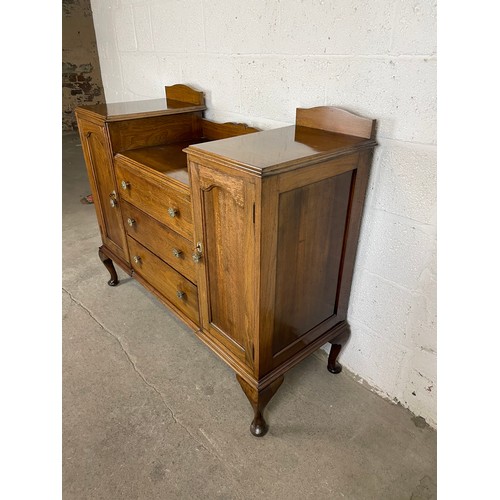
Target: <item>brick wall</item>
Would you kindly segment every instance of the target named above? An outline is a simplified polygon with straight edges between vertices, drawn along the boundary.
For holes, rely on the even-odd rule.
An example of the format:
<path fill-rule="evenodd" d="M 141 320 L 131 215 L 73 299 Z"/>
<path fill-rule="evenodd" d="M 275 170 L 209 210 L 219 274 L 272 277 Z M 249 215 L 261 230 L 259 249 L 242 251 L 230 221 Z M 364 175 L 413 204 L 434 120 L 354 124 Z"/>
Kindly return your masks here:
<path fill-rule="evenodd" d="M 62 44 L 63 50 L 62 75 L 63 98 L 62 123 L 63 131 L 77 130 L 74 109 L 77 105 L 98 103 L 103 101 L 103 90 L 93 23 L 90 0 L 63 0 L 62 4 L 63 10 L 62 14 L 63 38 Z"/>
<path fill-rule="evenodd" d="M 164 97 L 164 85 L 184 82 L 206 91 L 209 118 L 221 121 L 243 121 L 265 129 L 294 123 L 295 108 L 334 104 L 378 120 L 378 142 L 364 217 L 349 313 L 353 337 L 340 358 L 343 364 L 382 395 L 400 403 L 435 426 L 436 422 L 436 2 L 427 0 L 251 0 L 92 0 L 103 80 L 109 102 Z"/>

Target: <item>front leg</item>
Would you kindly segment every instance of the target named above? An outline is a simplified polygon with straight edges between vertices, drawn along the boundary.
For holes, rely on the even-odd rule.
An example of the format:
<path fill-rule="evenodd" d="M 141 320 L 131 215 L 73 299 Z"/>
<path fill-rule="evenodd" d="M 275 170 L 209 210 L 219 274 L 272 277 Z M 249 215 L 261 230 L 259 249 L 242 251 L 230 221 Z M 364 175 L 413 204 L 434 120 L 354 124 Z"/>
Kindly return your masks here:
<path fill-rule="evenodd" d="M 100 259 L 106 268 L 109 272 L 111 277 L 107 284 L 110 286 L 116 286 L 119 282 L 115 268 L 113 263 L 111 259 L 103 252 L 102 247 L 100 247 L 98 253 Z"/>
<path fill-rule="evenodd" d="M 254 410 L 254 418 L 250 427 L 250 432 L 257 437 L 262 437 L 268 432 L 268 426 L 263 416 L 264 409 L 277 391 L 284 379 L 282 375 L 263 389 L 259 390 L 254 387 L 237 374 L 236 377 L 239 383 L 252 406 Z"/>

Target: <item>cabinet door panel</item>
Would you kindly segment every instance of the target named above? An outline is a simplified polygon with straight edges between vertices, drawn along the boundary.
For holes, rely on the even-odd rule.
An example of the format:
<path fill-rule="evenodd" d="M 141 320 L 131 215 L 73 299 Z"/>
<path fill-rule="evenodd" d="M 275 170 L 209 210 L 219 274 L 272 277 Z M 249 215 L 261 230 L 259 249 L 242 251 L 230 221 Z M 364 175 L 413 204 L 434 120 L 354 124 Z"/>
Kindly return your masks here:
<path fill-rule="evenodd" d="M 255 232 L 254 216 L 255 186 L 251 180 L 234 177 L 214 171 L 209 168 L 200 165 L 192 167 L 191 171 L 193 186 L 193 205 L 197 214 L 195 226 L 197 241 L 202 241 L 202 258 L 199 263 L 199 277 L 201 321 L 204 332 L 212 337 L 248 366 L 253 367 L 253 338 L 255 330 Z"/>
<path fill-rule="evenodd" d="M 128 255 L 124 229 L 114 177 L 112 161 L 108 147 L 106 134 L 103 127 L 87 122 L 80 122 L 79 126 L 83 149 L 92 190 L 103 243 L 120 257 L 128 261 Z"/>

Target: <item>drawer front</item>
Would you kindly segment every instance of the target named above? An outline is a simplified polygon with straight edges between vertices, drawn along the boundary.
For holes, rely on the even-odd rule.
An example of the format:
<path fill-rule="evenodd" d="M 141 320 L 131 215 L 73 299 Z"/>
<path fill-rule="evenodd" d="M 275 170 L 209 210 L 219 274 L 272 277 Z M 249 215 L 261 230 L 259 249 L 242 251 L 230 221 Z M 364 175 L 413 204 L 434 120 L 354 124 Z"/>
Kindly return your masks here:
<path fill-rule="evenodd" d="M 116 176 L 121 199 L 134 205 L 188 239 L 193 241 L 192 205 L 189 193 L 175 188 L 168 184 L 134 167 L 129 166 L 120 160 L 116 160 Z"/>
<path fill-rule="evenodd" d="M 175 270 L 129 236 L 127 236 L 131 258 L 131 263 L 134 271 L 147 281 L 174 306 L 181 311 L 196 324 L 199 324 L 198 294 L 197 287 Z"/>
<path fill-rule="evenodd" d="M 194 247 L 193 243 L 146 214 L 129 203 L 122 201 L 122 212 L 127 233 L 140 243 L 146 247 L 163 260 L 194 283 L 196 283 L 196 265 L 192 258 L 193 251 Z"/>

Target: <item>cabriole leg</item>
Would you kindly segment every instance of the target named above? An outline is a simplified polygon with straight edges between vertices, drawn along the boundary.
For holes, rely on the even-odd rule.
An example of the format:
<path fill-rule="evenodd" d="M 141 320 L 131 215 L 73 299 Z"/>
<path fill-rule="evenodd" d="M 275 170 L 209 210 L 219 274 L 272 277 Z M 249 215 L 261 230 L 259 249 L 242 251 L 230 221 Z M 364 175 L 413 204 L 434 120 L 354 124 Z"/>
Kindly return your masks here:
<path fill-rule="evenodd" d="M 342 371 L 342 366 L 337 360 L 339 354 L 342 347 L 340 344 L 334 344 L 332 343 L 329 356 L 328 361 L 327 369 L 332 373 L 337 374 Z"/>
<path fill-rule="evenodd" d="M 109 281 L 107 282 L 109 286 L 116 286 L 119 282 L 115 268 L 113 263 L 111 259 L 106 255 L 104 253 L 100 247 L 98 253 L 100 259 L 106 268 L 109 272 L 111 277 Z"/>
<path fill-rule="evenodd" d="M 330 372 L 334 374 L 339 374 L 342 370 L 342 365 L 338 361 L 338 357 L 341 350 L 344 347 L 348 341 L 351 333 L 350 330 L 350 326 L 346 323 L 345 329 L 331 341 L 330 340 L 331 345 L 330 354 L 329 354 L 327 367 Z"/>
<path fill-rule="evenodd" d="M 250 427 L 250 432 L 257 437 L 262 437 L 268 432 L 268 426 L 264 418 L 263 413 L 265 408 L 276 392 L 284 380 L 284 376 L 281 376 L 269 385 L 260 391 L 255 388 L 238 375 L 235 375 L 238 381 L 254 410 L 254 418 Z"/>

